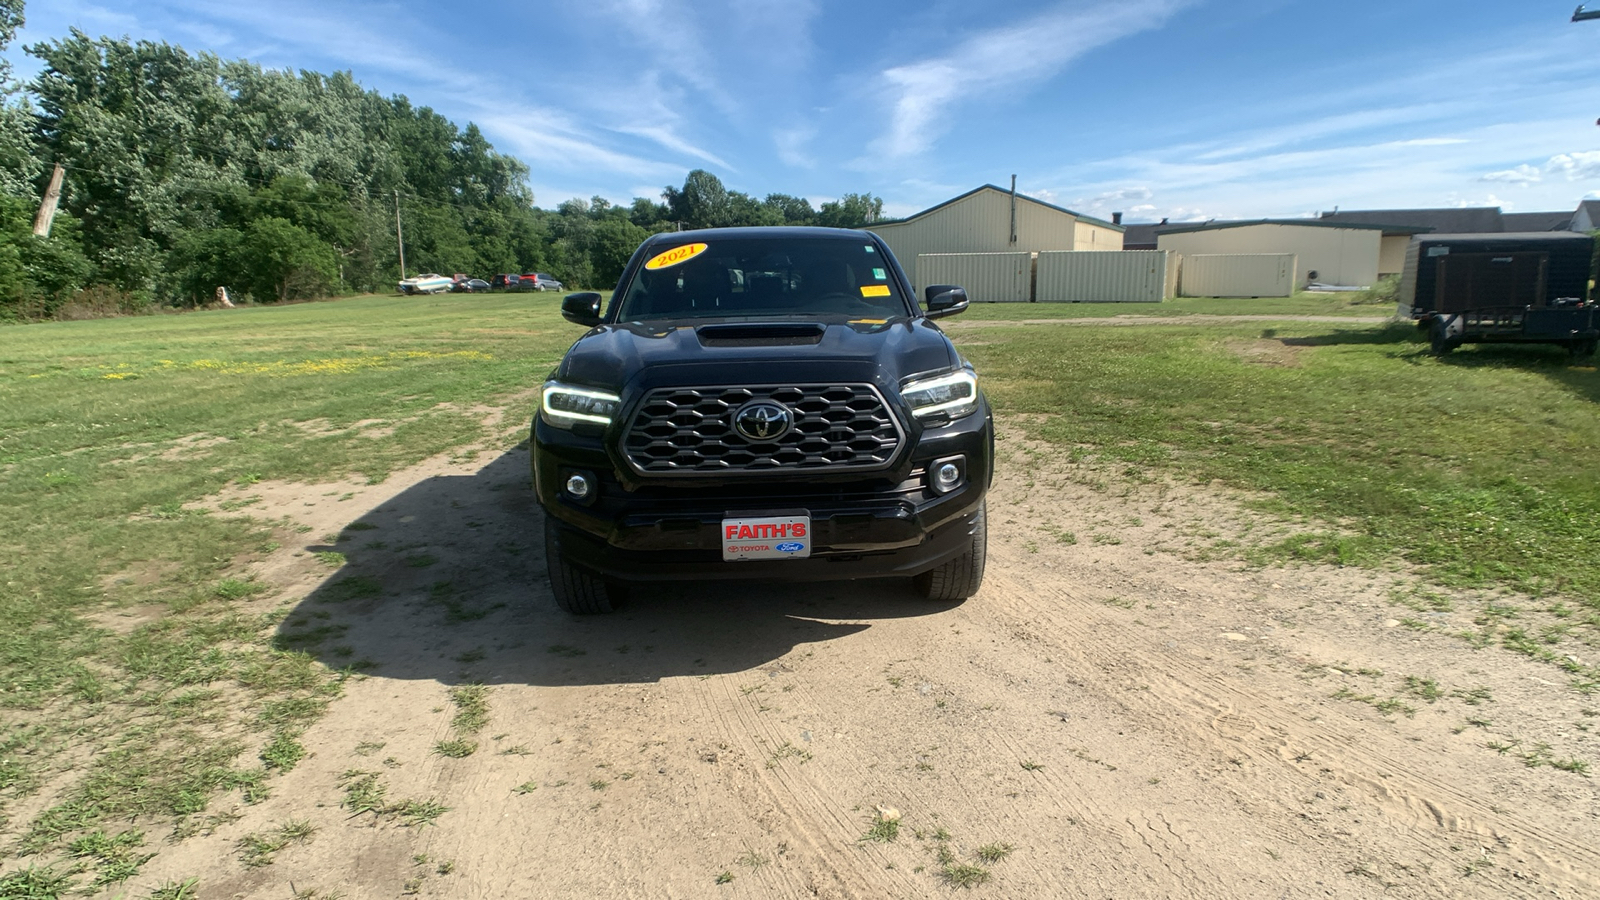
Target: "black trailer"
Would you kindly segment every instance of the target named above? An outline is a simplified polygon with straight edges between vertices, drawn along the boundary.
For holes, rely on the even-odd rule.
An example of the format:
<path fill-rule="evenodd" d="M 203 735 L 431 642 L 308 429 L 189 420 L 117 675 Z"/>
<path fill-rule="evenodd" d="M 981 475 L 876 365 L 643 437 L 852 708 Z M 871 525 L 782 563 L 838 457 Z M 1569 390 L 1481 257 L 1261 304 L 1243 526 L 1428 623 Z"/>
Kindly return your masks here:
<path fill-rule="evenodd" d="M 1579 356 L 1594 355 L 1600 335 L 1600 308 L 1587 299 L 1594 244 L 1589 236 L 1574 232 L 1448 235 L 1428 234 L 1413 236 L 1407 251 L 1400 290 L 1399 315 L 1412 317 L 1430 336 L 1434 353 L 1444 355 L 1464 343 L 1516 342 L 1558 344 Z"/>

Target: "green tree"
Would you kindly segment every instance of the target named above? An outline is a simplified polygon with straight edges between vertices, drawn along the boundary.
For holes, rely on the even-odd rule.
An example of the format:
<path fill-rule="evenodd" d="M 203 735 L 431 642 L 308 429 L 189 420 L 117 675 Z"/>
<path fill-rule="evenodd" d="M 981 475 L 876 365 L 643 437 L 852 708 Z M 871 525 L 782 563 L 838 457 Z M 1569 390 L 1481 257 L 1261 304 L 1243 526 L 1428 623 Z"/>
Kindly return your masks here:
<path fill-rule="evenodd" d="M 646 198 L 634 198 L 629 211 L 630 220 L 636 225 L 642 228 L 652 228 L 661 223 L 670 222 L 671 216 L 670 208 L 666 204 L 654 202 Z"/>
<path fill-rule="evenodd" d="M 845 228 L 860 228 L 882 219 L 882 199 L 869 194 L 847 193 L 837 200 L 824 203 L 819 210 L 818 224 L 828 227 Z"/>
<path fill-rule="evenodd" d="M 594 227 L 590 253 L 594 275 L 591 286 L 605 288 L 615 287 L 627 263 L 638 246 L 649 237 L 650 232 L 625 218 L 607 217 L 596 223 Z"/>
<path fill-rule="evenodd" d="M 689 172 L 681 189 L 669 186 L 664 189 L 663 196 L 672 219 L 683 224 L 687 228 L 699 228 L 720 227 L 732 224 L 728 193 L 726 188 L 718 177 L 704 170 L 696 169 Z"/>
<path fill-rule="evenodd" d="M 0 319 L 48 317 L 89 281 L 94 270 L 80 250 L 77 223 L 68 215 L 59 215 L 49 238 L 38 238 L 32 232 L 34 205 L 31 200 L 0 194 Z"/>
<path fill-rule="evenodd" d="M 338 261 L 330 247 L 308 231 L 284 219 L 269 216 L 252 222 L 237 253 L 243 267 L 242 278 L 253 299 L 282 301 L 326 296 L 337 277 Z"/>
<path fill-rule="evenodd" d="M 781 217 L 782 224 L 791 225 L 816 225 L 818 217 L 817 212 L 807 199 L 779 193 L 769 193 L 762 204 L 775 212 Z"/>

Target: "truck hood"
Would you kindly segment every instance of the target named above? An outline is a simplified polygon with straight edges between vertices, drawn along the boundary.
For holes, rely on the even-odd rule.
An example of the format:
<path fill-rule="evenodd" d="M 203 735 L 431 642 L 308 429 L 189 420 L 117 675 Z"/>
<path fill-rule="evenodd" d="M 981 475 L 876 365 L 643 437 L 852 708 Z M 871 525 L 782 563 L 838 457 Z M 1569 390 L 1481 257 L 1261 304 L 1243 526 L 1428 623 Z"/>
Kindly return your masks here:
<path fill-rule="evenodd" d="M 599 326 L 586 333 L 569 350 L 554 375 L 558 380 L 626 393 L 669 386 L 805 384 L 823 382 L 872 383 L 891 393 L 910 375 L 949 370 L 962 363 L 948 337 L 928 319 L 900 319 L 819 322 L 811 319 L 710 320 L 680 325 L 635 322 Z"/>

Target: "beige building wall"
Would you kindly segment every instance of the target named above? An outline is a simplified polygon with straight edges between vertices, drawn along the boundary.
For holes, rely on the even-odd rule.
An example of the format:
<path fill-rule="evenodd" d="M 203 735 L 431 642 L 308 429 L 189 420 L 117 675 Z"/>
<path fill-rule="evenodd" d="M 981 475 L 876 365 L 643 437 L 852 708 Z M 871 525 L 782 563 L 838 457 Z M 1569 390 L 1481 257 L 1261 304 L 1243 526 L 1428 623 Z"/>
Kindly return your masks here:
<path fill-rule="evenodd" d="M 1384 235 L 1381 239 L 1381 245 L 1378 272 L 1380 276 L 1393 274 L 1397 275 L 1402 273 L 1404 266 L 1406 251 L 1411 239 L 1411 235 Z"/>
<path fill-rule="evenodd" d="M 1018 239 L 1015 245 L 1010 242 L 1011 212 L 1011 195 L 1006 191 L 984 188 L 949 205 L 910 221 L 868 226 L 869 230 L 881 235 L 919 290 L 924 281 L 916 271 L 918 257 L 925 254 L 1062 250 L 1076 250 L 1078 221 L 1076 217 L 1044 205 L 1019 194 L 1016 201 Z"/>
<path fill-rule="evenodd" d="M 1121 251 L 1123 247 L 1123 232 L 1079 219 L 1076 223 L 1074 249 L 1081 251 Z M 1051 248 L 1035 248 L 1041 250 L 1046 250 Z"/>
<path fill-rule="evenodd" d="M 1258 224 L 1198 231 L 1162 234 L 1158 237 L 1158 249 L 1178 252 L 1186 257 L 1199 254 L 1294 254 L 1298 260 L 1295 276 L 1296 287 L 1304 287 L 1312 270 L 1318 273 L 1316 280 L 1328 284 L 1371 286 L 1378 278 L 1382 236 L 1381 230 L 1273 224 Z"/>

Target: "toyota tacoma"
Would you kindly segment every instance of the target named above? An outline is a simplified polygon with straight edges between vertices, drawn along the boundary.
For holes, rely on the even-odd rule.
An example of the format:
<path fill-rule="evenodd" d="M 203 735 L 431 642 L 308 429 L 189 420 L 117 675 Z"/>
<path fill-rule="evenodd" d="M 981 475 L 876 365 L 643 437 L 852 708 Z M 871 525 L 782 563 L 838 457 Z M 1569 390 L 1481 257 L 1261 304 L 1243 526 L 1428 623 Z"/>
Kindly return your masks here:
<path fill-rule="evenodd" d="M 960 286 L 929 286 L 922 305 L 884 241 L 867 231 L 787 227 L 714 229 L 655 235 L 633 253 L 607 306 L 599 293 L 574 293 L 563 299 L 562 316 L 587 328 L 545 382 L 531 430 L 534 489 L 545 514 L 544 536 L 550 584 L 559 607 L 576 615 L 611 612 L 637 583 L 683 580 L 740 579 L 782 581 L 905 577 L 930 600 L 964 600 L 980 588 L 986 553 L 985 499 L 993 463 L 993 418 L 974 371 L 933 320 L 964 311 L 969 299 Z"/>

